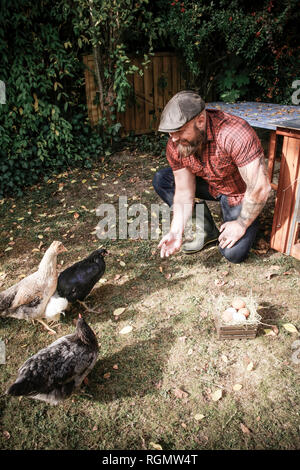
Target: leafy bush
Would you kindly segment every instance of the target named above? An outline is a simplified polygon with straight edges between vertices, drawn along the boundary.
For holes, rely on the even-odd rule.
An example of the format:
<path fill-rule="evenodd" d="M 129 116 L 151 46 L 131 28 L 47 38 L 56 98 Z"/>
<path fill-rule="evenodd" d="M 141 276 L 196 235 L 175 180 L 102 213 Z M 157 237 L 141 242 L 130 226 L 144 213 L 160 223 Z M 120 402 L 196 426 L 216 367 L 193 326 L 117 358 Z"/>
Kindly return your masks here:
<path fill-rule="evenodd" d="M 161 9 L 160 15 L 162 19 L 160 32 L 164 35 L 165 44 L 170 44 L 175 50 L 179 50 L 189 70 L 188 85 L 198 89 L 205 99 L 217 98 L 234 100 L 239 99 L 260 100 L 291 104 L 292 83 L 299 75 L 300 66 L 299 61 L 298 27 L 300 16 L 297 0 L 287 0 L 276 2 L 268 0 L 249 2 L 238 0 L 222 0 L 215 2 L 207 2 L 195 0 L 171 0 L 167 2 L 157 2 Z"/>
<path fill-rule="evenodd" d="M 16 2 L 7 1 L 0 13 L 0 48 L 1 52 L 0 77 L 6 84 L 6 104 L 0 105 L 0 142 L 0 169 L 1 173 L 0 194 L 21 194 L 23 186 L 34 184 L 41 175 L 70 166 L 78 165 L 89 166 L 93 158 L 97 157 L 102 150 L 102 139 L 95 133 L 91 132 L 87 119 L 86 107 L 82 104 L 83 84 L 83 66 L 78 57 L 78 48 L 76 38 L 68 23 L 72 14 L 70 6 L 64 2 L 52 2 L 45 0 L 43 9 L 39 3 L 29 0 L 20 0 Z"/>

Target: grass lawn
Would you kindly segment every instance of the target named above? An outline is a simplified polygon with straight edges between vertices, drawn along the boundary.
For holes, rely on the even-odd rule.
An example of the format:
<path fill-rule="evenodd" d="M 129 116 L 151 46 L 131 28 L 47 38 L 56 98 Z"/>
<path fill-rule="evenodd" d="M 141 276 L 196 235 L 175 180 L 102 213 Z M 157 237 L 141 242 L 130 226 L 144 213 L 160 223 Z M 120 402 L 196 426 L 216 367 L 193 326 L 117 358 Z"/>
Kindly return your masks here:
<path fill-rule="evenodd" d="M 159 240 L 98 240 L 94 229 L 100 220 L 95 211 L 98 204 L 110 202 L 118 206 L 118 196 L 127 196 L 129 206 L 140 201 L 149 208 L 151 203 L 161 203 L 150 184 L 155 170 L 167 166 L 164 158 L 124 150 L 90 170 L 75 170 L 54 176 L 46 182 L 27 190 L 23 198 L 1 200 L 0 286 L 3 290 L 35 270 L 45 250 L 53 240 L 62 240 L 69 251 L 58 257 L 59 268 L 63 269 L 102 245 L 109 249 L 106 273 L 85 301 L 93 308 L 102 307 L 99 314 L 85 314 L 86 319 L 99 338 L 100 350 L 98 362 L 80 392 L 56 407 L 27 398 L 8 397 L 3 393 L 14 380 L 18 369 L 26 359 L 56 339 L 40 325 L 14 319 L 0 319 L 0 337 L 6 344 L 6 364 L 0 365 L 1 387 L 1 418 L 0 445 L 3 449 L 153 449 L 160 445 L 163 450 L 187 449 L 300 449 L 300 398 L 299 375 L 300 366 L 292 360 L 292 345 L 299 335 L 288 331 L 282 326 L 290 322 L 300 330 L 299 307 L 299 273 L 293 259 L 269 249 L 268 245 L 274 205 L 274 193 L 262 214 L 263 228 L 247 261 L 239 265 L 232 265 L 220 256 L 217 247 L 209 247 L 198 254 L 186 256 L 181 253 L 162 261 L 156 249 Z M 280 332 L 273 337 L 264 332 L 270 326 L 260 325 L 256 339 L 218 341 L 213 321 L 214 305 L 220 293 L 234 297 L 251 295 L 257 300 L 262 322 L 277 326 Z M 73 332 L 75 321 L 81 311 L 80 306 L 73 306 L 57 327 L 57 337 Z M 221 224 L 219 203 L 209 203 L 217 224 Z M 120 335 L 121 328 L 132 325 L 132 333 Z M 222 397 L 217 401 L 212 400 L 217 389 L 222 389 Z M 120 306 L 126 310 L 117 318 L 112 314 Z M 233 387 L 237 384 L 242 385 L 237 392 Z"/>

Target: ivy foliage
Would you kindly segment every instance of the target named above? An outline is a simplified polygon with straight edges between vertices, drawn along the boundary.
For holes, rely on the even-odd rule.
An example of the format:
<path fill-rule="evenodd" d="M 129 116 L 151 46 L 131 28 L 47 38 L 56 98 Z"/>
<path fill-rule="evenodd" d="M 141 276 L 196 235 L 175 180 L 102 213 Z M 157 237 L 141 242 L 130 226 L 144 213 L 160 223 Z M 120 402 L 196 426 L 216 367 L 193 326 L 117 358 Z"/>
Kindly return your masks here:
<path fill-rule="evenodd" d="M 0 195 L 9 194 L 21 194 L 23 186 L 34 184 L 40 177 L 53 171 L 79 164 L 89 166 L 93 157 L 97 156 L 102 149 L 102 141 L 98 134 L 92 132 L 87 121 L 87 114 L 84 99 L 83 65 L 79 53 L 80 49 L 72 25 L 72 15 L 71 2 L 45 0 L 38 2 L 31 0 L 22 0 L 14 1 L 8 0 L 1 3 L 0 18 L 0 48 L 1 52 L 0 71 L 0 79 L 6 84 L 6 104 L 0 105 Z"/>

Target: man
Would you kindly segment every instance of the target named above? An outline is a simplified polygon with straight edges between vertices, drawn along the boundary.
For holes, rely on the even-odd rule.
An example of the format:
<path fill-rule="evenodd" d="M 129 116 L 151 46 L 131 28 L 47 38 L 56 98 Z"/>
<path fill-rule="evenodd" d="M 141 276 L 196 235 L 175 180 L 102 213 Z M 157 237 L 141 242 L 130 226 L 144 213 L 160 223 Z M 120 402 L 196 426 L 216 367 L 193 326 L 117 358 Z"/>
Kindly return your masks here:
<path fill-rule="evenodd" d="M 206 110 L 204 101 L 197 93 L 187 90 L 178 93 L 169 101 L 163 111 L 158 131 L 169 133 L 170 137 L 167 144 L 166 155 L 171 168 L 166 168 L 157 172 L 153 180 L 154 189 L 168 205 L 173 208 L 173 217 L 170 230 L 162 239 L 158 246 L 161 250 L 161 257 L 168 257 L 181 248 L 184 229 L 187 222 L 191 218 L 195 198 L 204 199 L 202 211 L 196 211 L 196 220 L 197 232 L 194 241 L 185 243 L 182 247 L 183 253 L 194 253 L 201 250 L 207 244 L 218 239 L 220 252 L 231 262 L 239 263 L 245 260 L 254 241 L 258 228 L 258 216 L 267 201 L 271 189 L 265 167 L 263 150 L 260 141 L 255 132 L 245 120 L 218 110 Z M 205 200 L 215 200 L 220 201 L 224 222 L 221 226 L 219 234 Z"/>

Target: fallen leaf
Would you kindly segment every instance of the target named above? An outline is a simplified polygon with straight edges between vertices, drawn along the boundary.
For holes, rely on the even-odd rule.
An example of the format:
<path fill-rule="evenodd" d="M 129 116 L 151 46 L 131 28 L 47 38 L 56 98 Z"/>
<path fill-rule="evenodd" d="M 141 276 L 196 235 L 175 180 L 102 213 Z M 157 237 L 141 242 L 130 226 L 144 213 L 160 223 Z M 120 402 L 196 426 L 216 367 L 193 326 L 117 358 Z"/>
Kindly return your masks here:
<path fill-rule="evenodd" d="M 116 274 L 114 278 L 114 280 L 116 280 L 120 279 L 121 275 L 120 274 Z"/>
<path fill-rule="evenodd" d="M 274 326 L 273 324 L 272 329 L 276 336 L 277 335 L 279 334 L 279 330 L 277 326 L 275 324 Z"/>
<path fill-rule="evenodd" d="M 194 417 L 195 420 L 198 421 L 199 421 L 205 418 L 206 417 L 202 414 L 196 414 Z"/>
<path fill-rule="evenodd" d="M 76 212 L 75 212 L 73 217 L 75 218 L 73 219 L 78 219 L 80 216 L 80 214 Z"/>
<path fill-rule="evenodd" d="M 150 441 L 149 446 L 151 446 L 153 449 L 158 450 L 163 450 L 162 446 L 158 444 L 151 442 Z"/>
<path fill-rule="evenodd" d="M 120 307 L 122 308 L 118 308 L 114 310 L 113 314 L 114 316 L 118 316 L 122 314 L 125 310 L 127 308 L 123 307 L 124 308 Z"/>
<path fill-rule="evenodd" d="M 251 434 L 251 432 L 248 427 L 243 424 L 244 423 L 240 423 L 240 426 L 243 433 L 249 435 Z"/>
<path fill-rule="evenodd" d="M 4 432 L 3 430 L 3 435 L 6 440 L 10 439 L 10 433 L 9 432 L 5 430 Z"/>
<path fill-rule="evenodd" d="M 272 271 L 268 271 L 270 272 L 267 272 L 265 276 L 267 280 L 271 280 L 272 277 L 277 276 L 278 276 L 278 273 Z"/>
<path fill-rule="evenodd" d="M 116 363 L 114 366 L 113 364 L 113 369 L 118 370 L 118 366 Z"/>
<path fill-rule="evenodd" d="M 271 329 L 264 329 L 265 335 L 266 336 L 276 336 L 276 333 Z"/>
<path fill-rule="evenodd" d="M 111 375 L 109 372 L 107 373 L 106 373 L 103 375 L 104 379 L 109 379 Z"/>
<path fill-rule="evenodd" d="M 162 274 L 163 270 L 163 267 L 161 266 L 160 265 L 159 270 Z"/>
<path fill-rule="evenodd" d="M 221 359 L 222 359 L 224 363 L 228 363 L 228 359 L 226 355 L 222 354 Z"/>
<path fill-rule="evenodd" d="M 189 396 L 188 392 L 185 391 L 181 389 L 175 389 L 173 390 L 173 394 L 174 394 L 176 398 L 183 399 L 188 397 Z"/>
<path fill-rule="evenodd" d="M 130 333 L 133 329 L 133 327 L 129 325 L 127 326 L 125 326 L 119 333 L 123 335 Z"/>
<path fill-rule="evenodd" d="M 247 371 L 249 371 L 253 370 L 254 365 L 252 361 L 247 365 Z"/>
<path fill-rule="evenodd" d="M 187 355 L 192 355 L 193 354 L 193 350 L 194 349 L 190 348 L 187 353 Z"/>
<path fill-rule="evenodd" d="M 211 397 L 213 401 L 217 401 L 221 399 L 222 397 L 223 392 L 222 389 L 219 389 L 217 390 L 211 394 Z"/>
<path fill-rule="evenodd" d="M 287 324 L 283 324 L 283 327 L 288 331 L 292 333 L 298 333 L 298 331 L 296 327 L 293 324 L 289 323 L 285 323 Z"/>
<path fill-rule="evenodd" d="M 217 287 L 220 287 L 226 284 L 228 282 L 218 279 L 217 278 L 214 282 Z"/>
<path fill-rule="evenodd" d="M 92 430 L 93 431 L 97 431 L 98 429 L 99 428 L 95 425 Z"/>
<path fill-rule="evenodd" d="M 236 391 L 240 391 L 242 388 L 243 387 L 242 384 L 236 383 L 238 384 L 234 384 L 233 386 L 233 390 Z"/>
<path fill-rule="evenodd" d="M 126 265 L 124 261 L 120 261 L 119 265 L 120 263 L 120 266 L 125 267 Z"/>

